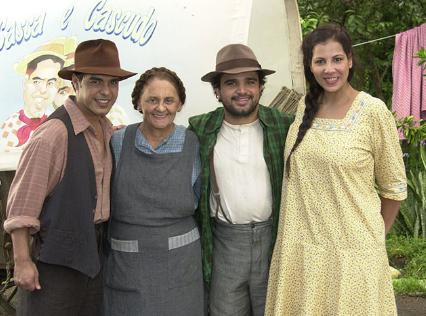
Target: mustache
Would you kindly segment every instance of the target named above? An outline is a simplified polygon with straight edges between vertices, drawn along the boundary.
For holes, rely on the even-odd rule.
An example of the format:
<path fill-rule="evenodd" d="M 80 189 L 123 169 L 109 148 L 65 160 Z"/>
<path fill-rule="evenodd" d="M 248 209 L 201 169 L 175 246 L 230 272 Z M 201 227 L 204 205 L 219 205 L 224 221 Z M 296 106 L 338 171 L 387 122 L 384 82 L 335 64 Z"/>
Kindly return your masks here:
<path fill-rule="evenodd" d="M 245 97 L 247 98 L 251 98 L 252 100 L 253 96 L 250 94 L 238 94 L 234 96 L 230 99 L 234 100 Z"/>

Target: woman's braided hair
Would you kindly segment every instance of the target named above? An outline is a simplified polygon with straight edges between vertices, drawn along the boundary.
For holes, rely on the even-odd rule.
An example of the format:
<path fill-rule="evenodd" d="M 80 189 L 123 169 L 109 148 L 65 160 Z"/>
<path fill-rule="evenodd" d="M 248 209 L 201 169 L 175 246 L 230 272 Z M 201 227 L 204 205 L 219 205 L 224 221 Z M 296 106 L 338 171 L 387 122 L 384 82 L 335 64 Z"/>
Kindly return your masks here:
<path fill-rule="evenodd" d="M 143 89 L 151 80 L 156 79 L 166 80 L 170 82 L 174 86 L 179 97 L 181 103 L 184 104 L 186 99 L 186 95 L 185 88 L 181 80 L 176 73 L 164 67 L 154 67 L 144 72 L 136 82 L 133 91 L 131 95 L 132 99 L 132 103 L 134 106 L 134 110 L 142 111 L 138 109 L 138 104 L 140 97 L 143 93 Z"/>
<path fill-rule="evenodd" d="M 311 65 L 314 47 L 318 44 L 323 43 L 329 40 L 333 40 L 341 44 L 344 51 L 347 56 L 352 58 L 352 66 L 349 70 L 348 81 L 352 79 L 354 71 L 354 65 L 352 45 L 351 39 L 344 27 L 334 24 L 328 24 L 326 25 L 320 26 L 307 35 L 302 42 L 302 46 L 304 73 L 309 86 L 308 91 L 305 97 L 305 109 L 302 121 L 300 125 L 295 143 L 290 152 L 286 162 L 287 178 L 290 174 L 290 160 L 292 155 L 300 144 L 307 132 L 311 127 L 314 119 L 319 109 L 319 104 L 324 92 L 324 90 L 317 82 L 311 70 Z"/>

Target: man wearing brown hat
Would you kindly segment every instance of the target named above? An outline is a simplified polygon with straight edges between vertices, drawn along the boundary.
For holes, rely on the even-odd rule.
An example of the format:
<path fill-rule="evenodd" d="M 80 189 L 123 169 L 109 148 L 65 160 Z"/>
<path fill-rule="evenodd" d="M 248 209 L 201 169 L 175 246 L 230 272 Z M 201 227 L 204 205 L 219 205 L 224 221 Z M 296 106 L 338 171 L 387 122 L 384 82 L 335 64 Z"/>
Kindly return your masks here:
<path fill-rule="evenodd" d="M 59 71 L 58 75 L 63 79 L 72 80 L 76 95 L 67 99 L 34 133 L 23 153 L 9 193 L 7 209 L 7 219 L 4 224 L 4 229 L 11 234 L 15 261 L 14 280 L 19 289 L 18 315 L 100 315 L 102 303 L 102 281 L 101 277 L 100 246 L 103 224 L 109 217 L 109 196 L 112 161 L 109 143 L 112 132 L 111 124 L 105 117 L 117 98 L 119 81 L 131 77 L 134 73 L 121 69 L 117 48 L 113 42 L 101 39 L 85 41 L 79 44 L 75 52 L 75 64 Z"/>
<path fill-rule="evenodd" d="M 202 167 L 202 189 L 198 212 L 202 234 L 204 275 L 206 281 L 210 286 L 209 307 L 211 316 L 231 316 L 263 315 L 266 295 L 269 264 L 273 241 L 276 234 L 280 202 L 283 171 L 283 149 L 286 136 L 292 118 L 277 111 L 259 104 L 265 82 L 265 76 L 276 72 L 261 67 L 251 49 L 242 44 L 232 44 L 222 48 L 217 54 L 216 63 L 216 70 L 205 75 L 201 79 L 212 84 L 216 98 L 224 105 L 211 112 L 190 118 L 188 122 L 199 138 Z"/>

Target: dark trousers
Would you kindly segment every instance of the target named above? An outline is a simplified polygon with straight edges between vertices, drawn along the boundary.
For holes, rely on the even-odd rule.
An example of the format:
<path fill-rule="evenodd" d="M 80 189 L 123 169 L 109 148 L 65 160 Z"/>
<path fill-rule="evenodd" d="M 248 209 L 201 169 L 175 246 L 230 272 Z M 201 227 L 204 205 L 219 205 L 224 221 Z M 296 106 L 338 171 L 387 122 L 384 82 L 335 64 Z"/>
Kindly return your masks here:
<path fill-rule="evenodd" d="M 41 290 L 35 290 L 31 292 L 19 289 L 18 292 L 17 316 L 93 316 L 102 315 L 102 301 L 103 295 L 102 288 L 102 271 L 93 279 L 85 275 L 80 272 L 66 267 L 37 262 Z"/>
<path fill-rule="evenodd" d="M 213 231 L 214 252 L 213 256 L 212 279 L 209 300 L 210 316 L 260 316 L 264 315 L 268 276 L 271 246 L 272 240 L 272 221 L 248 224 L 229 224 L 216 219 Z"/>

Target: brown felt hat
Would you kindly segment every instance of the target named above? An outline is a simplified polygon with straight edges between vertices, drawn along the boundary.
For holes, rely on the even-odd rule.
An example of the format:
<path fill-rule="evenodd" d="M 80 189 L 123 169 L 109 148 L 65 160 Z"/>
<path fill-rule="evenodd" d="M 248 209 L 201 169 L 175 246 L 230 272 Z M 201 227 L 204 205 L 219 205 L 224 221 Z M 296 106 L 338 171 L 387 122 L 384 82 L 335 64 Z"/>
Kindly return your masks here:
<path fill-rule="evenodd" d="M 96 74 L 101 75 L 106 75 L 118 77 L 123 80 L 135 75 L 135 73 L 124 70 L 120 68 L 120 64 L 118 51 L 116 45 L 111 41 L 103 39 L 97 39 L 95 40 L 90 40 L 82 42 L 78 45 L 75 51 L 74 64 L 68 67 L 65 67 L 58 72 L 59 77 L 64 79 L 71 80 L 73 73 Z"/>
<path fill-rule="evenodd" d="M 202 81 L 208 82 L 212 82 L 217 75 L 225 73 L 226 74 L 234 74 L 251 71 L 260 71 L 265 75 L 269 75 L 275 73 L 275 70 L 263 69 L 262 68 L 253 52 L 248 46 L 241 44 L 231 44 L 224 47 L 218 51 L 216 59 L 216 70 L 208 73 L 201 78 Z"/>

